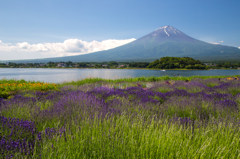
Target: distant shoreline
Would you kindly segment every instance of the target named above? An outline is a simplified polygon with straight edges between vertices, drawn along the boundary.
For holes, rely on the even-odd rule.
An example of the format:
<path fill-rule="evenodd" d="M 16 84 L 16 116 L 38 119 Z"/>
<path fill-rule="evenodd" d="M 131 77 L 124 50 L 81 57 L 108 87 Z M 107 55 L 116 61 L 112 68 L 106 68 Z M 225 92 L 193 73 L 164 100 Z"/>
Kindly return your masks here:
<path fill-rule="evenodd" d="M 138 69 L 143 70 L 239 70 L 235 68 L 228 69 L 230 68 L 222 68 L 216 69 L 218 68 L 210 69 L 160 69 L 144 68 L 74 68 L 58 67 L 46 67 L 48 68 L 44 67 L 40 67 L 36 68 L 35 67 L 32 69 L 127 69 L 132 70 L 130 69 L 134 70 Z M 20 69 L 33 68 L 31 67 L 28 67 L 24 68 L 17 68 Z M 14 68 L 12 67 L 0 67 L 1 68 Z"/>

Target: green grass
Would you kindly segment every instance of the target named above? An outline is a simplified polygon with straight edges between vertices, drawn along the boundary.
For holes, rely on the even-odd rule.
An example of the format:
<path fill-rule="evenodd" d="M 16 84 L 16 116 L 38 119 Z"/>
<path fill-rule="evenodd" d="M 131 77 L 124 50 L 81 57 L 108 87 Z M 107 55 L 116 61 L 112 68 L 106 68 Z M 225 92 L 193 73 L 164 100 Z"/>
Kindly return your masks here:
<path fill-rule="evenodd" d="M 128 83 L 137 82 L 152 82 L 157 81 L 176 80 L 180 80 L 184 81 L 187 80 L 191 80 L 195 78 L 203 79 L 218 78 L 236 77 L 240 77 L 240 75 L 226 76 L 201 76 L 197 75 L 197 76 L 184 77 L 180 76 L 178 77 L 162 76 L 158 77 L 150 76 L 147 77 L 143 76 L 144 77 L 128 78 L 111 79 L 95 78 L 86 78 L 81 80 L 68 82 L 65 82 L 57 84 L 57 86 L 64 87 L 62 86 L 71 85 L 75 85 L 80 86 L 86 84 L 92 84 L 99 83 L 97 84 L 108 83 L 113 83 L 113 84 L 121 82 L 130 82 Z M 20 84 L 25 83 L 41 83 L 37 81 L 13 80 L 15 79 L 13 79 L 7 80 L 9 79 L 1 79 L 0 82 L 0 84 L 10 83 L 8 84 L 14 83 L 18 83 Z M 212 86 L 212 84 L 208 84 L 211 86 Z"/>
<path fill-rule="evenodd" d="M 66 131 L 65 138 L 54 137 L 52 140 L 45 141 L 42 145 L 42 158 L 51 158 L 55 159 L 62 158 L 94 158 L 98 159 L 105 158 L 153 158 L 151 159 L 160 158 L 195 158 L 199 159 L 224 158 L 240 158 L 239 143 L 240 133 L 234 133 L 237 129 L 231 126 L 223 127 L 224 123 L 217 125 L 218 126 L 209 124 L 204 128 L 195 128 L 194 133 L 191 125 L 185 128 L 181 125 L 171 124 L 166 120 L 155 121 L 149 118 L 145 122 L 142 116 L 137 116 L 133 119 L 129 116 L 122 116 L 117 118 L 105 119 L 102 121 L 96 119 L 92 122 L 88 119 L 72 124 L 70 130 L 72 131 Z"/>
<path fill-rule="evenodd" d="M 234 96 L 239 93 L 240 93 L 240 89 L 238 88 L 229 88 L 229 93 L 233 95 Z"/>
<path fill-rule="evenodd" d="M 95 78 L 88 78 L 81 80 L 76 81 L 66 82 L 59 84 L 61 88 L 62 87 L 68 85 L 75 85 L 80 86 L 85 84 L 89 84 L 98 83 L 98 84 L 103 83 L 111 83 L 128 82 L 130 83 L 135 82 L 151 82 L 158 81 L 175 80 L 180 80 L 184 81 L 187 80 L 191 80 L 195 78 L 203 79 L 218 78 L 236 77 L 240 77 L 240 75 L 228 76 L 200 76 L 196 75 L 198 76 L 182 77 L 183 76 L 176 77 L 164 76 L 156 77 L 152 76 L 148 77 L 144 77 L 128 78 L 111 79 Z"/>
<path fill-rule="evenodd" d="M 206 86 L 211 87 L 217 86 L 219 84 L 213 83 L 207 83 Z"/>

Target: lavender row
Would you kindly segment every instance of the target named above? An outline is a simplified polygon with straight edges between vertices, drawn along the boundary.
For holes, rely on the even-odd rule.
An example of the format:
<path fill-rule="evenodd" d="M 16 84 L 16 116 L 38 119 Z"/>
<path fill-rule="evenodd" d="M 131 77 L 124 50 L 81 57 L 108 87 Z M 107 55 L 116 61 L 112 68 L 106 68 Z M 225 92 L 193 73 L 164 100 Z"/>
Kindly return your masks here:
<path fill-rule="evenodd" d="M 15 118 L 0 116 L 1 129 L 0 130 L 1 134 L 0 135 L 0 152 L 2 157 L 11 158 L 15 156 L 18 154 L 25 156 L 32 156 L 35 150 L 40 154 L 40 148 L 41 148 L 40 144 L 42 141 L 44 137 L 45 140 L 51 138 L 55 135 L 59 135 L 61 136 L 65 131 L 64 127 L 60 129 L 52 128 L 46 128 L 45 131 L 38 131 L 34 122 L 21 119 Z"/>
<path fill-rule="evenodd" d="M 2 155 L 6 157 L 12 156 L 18 153 L 24 155 L 32 155 L 36 148 L 40 155 L 40 146 L 37 145 L 50 138 L 54 135 L 62 136 L 65 131 L 64 127 L 73 121 L 77 123 L 87 118 L 92 119 L 96 117 L 101 119 L 113 116 L 119 116 L 123 114 L 133 115 L 141 114 L 147 117 L 159 116 L 169 118 L 171 122 L 177 123 L 186 127 L 191 127 L 194 133 L 194 127 L 212 121 L 211 118 L 218 119 L 212 123 L 216 125 L 223 121 L 220 119 L 229 119 L 229 122 L 234 123 L 236 127 L 239 127 L 239 106 L 240 102 L 239 85 L 239 80 L 232 81 L 213 79 L 206 81 L 197 79 L 194 81 L 165 81 L 148 83 L 149 87 L 143 88 L 139 85 L 122 89 L 118 88 L 100 87 L 94 87 L 94 84 L 76 88 L 67 86 L 60 91 L 56 92 L 31 92 L 29 96 L 17 95 L 9 100 L 0 99 L 0 118 L 1 130 L 0 128 L 1 151 Z M 15 117 L 11 119 L 9 116 Z"/>

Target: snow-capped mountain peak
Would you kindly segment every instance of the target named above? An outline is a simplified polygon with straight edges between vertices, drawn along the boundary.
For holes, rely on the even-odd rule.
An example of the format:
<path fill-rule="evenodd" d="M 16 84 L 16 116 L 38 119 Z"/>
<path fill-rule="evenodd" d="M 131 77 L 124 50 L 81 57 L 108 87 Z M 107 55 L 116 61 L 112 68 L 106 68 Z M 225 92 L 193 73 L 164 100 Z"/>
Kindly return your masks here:
<path fill-rule="evenodd" d="M 157 29 L 151 33 L 139 39 L 146 41 L 144 40 L 152 38 L 155 40 L 160 42 L 169 41 L 182 41 L 193 42 L 197 42 L 196 39 L 194 39 L 188 36 L 182 32 L 175 28 L 169 25 L 165 26 L 163 26 Z"/>
<path fill-rule="evenodd" d="M 173 34 L 178 34 L 179 33 L 180 35 L 181 32 L 173 27 L 168 25 L 169 26 L 163 26 L 155 30 L 155 32 L 159 32 L 164 31 L 164 33 L 168 36 L 172 36 L 169 34 L 175 33 Z"/>

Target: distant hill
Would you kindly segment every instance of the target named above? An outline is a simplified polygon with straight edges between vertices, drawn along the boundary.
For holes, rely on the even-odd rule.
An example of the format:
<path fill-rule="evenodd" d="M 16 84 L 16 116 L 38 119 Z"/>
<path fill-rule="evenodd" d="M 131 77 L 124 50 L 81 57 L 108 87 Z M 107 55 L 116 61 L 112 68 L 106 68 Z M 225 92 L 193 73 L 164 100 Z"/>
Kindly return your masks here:
<path fill-rule="evenodd" d="M 217 45 L 204 42 L 193 38 L 185 34 L 179 30 L 171 26 L 164 26 L 159 28 L 151 33 L 145 36 L 125 45 L 112 49 L 104 51 L 101 51 L 83 55 L 71 56 L 53 58 L 26 60 L 14 61 L 17 62 L 46 62 L 51 61 L 55 62 L 60 61 L 85 62 L 92 62 L 115 61 L 136 61 L 149 62 L 153 61 L 162 57 L 170 56 L 175 57 L 189 57 L 206 62 L 211 61 L 225 61 L 240 60 L 240 49 L 233 47 L 221 45 Z"/>
<path fill-rule="evenodd" d="M 207 69 L 208 67 L 198 60 L 194 60 L 193 58 L 187 57 L 163 57 L 161 58 L 156 60 L 150 63 L 147 67 L 147 68 L 162 69 Z"/>

